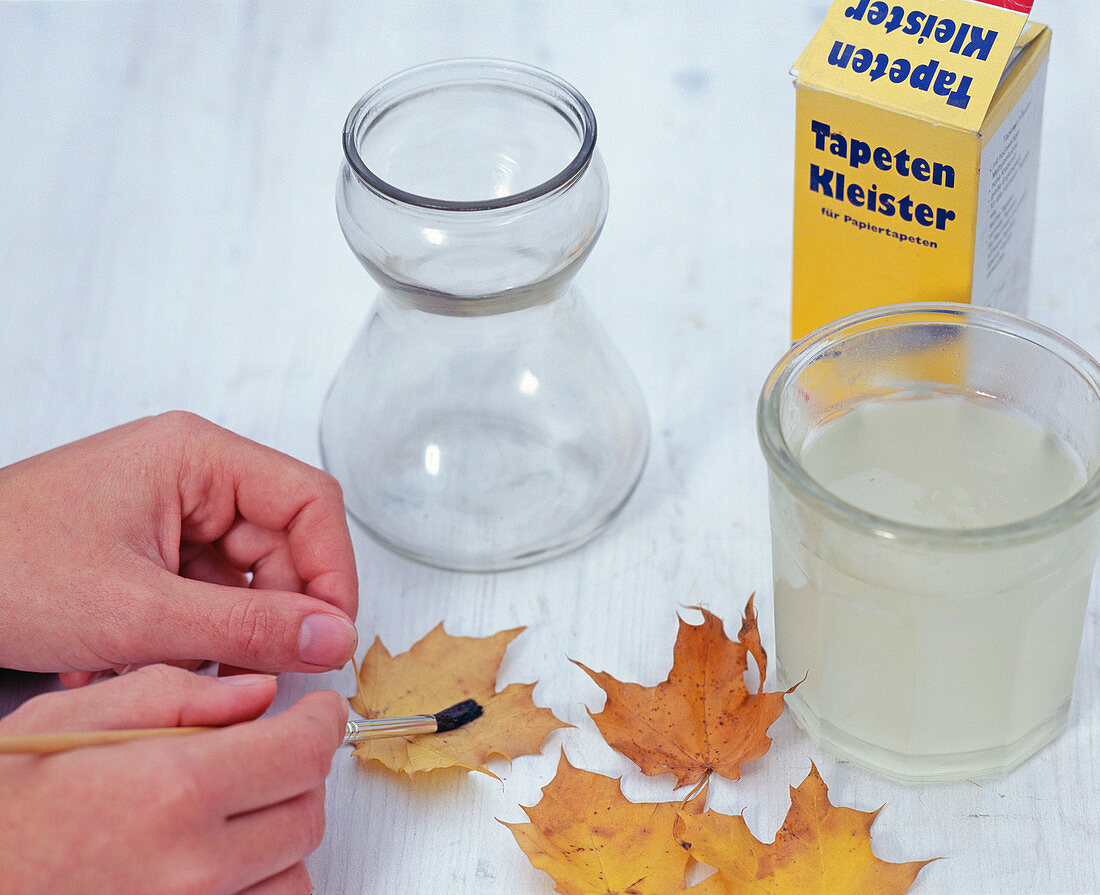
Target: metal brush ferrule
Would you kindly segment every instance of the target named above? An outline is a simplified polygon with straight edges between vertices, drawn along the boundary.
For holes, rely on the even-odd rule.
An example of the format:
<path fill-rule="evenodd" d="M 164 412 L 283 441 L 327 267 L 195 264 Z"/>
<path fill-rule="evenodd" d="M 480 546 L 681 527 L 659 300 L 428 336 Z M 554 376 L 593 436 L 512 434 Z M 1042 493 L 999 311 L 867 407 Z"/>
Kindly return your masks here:
<path fill-rule="evenodd" d="M 388 718 L 353 720 L 347 721 L 344 743 L 353 743 L 378 738 L 434 733 L 437 729 L 437 721 L 434 715 L 421 715 L 402 718 Z"/>

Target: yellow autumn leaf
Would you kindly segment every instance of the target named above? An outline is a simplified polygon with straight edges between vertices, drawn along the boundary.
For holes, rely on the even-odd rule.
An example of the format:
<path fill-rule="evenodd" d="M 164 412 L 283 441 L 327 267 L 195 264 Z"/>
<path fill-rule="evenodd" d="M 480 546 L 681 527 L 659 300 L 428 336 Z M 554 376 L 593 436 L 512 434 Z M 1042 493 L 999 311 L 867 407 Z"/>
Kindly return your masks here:
<path fill-rule="evenodd" d="M 689 803 L 632 803 L 624 797 L 619 780 L 573 767 L 562 754 L 555 778 L 542 790 L 543 796 L 536 806 L 523 809 L 529 819 L 529 823 L 505 823 L 533 865 L 552 877 L 561 895 L 668 895 L 683 888 L 690 857 L 672 834 L 681 809 L 687 816 L 702 809 L 705 791 Z"/>
<path fill-rule="evenodd" d="M 565 725 L 550 710 L 536 706 L 531 697 L 535 684 L 512 684 L 497 692 L 496 677 L 508 645 L 525 629 L 519 628 L 502 631 L 485 638 L 455 637 L 446 633 L 440 623 L 407 652 L 393 657 L 377 637 L 357 670 L 358 692 L 348 700 L 353 711 L 366 718 L 434 714 L 468 698 L 482 705 L 483 715 L 465 726 L 443 733 L 372 740 L 356 744 L 353 752 L 365 765 L 372 761 L 411 777 L 420 772 L 454 766 L 489 773 L 485 765 L 493 755 L 509 759 L 538 751 L 551 731 Z"/>
<path fill-rule="evenodd" d="M 892 895 L 904 894 L 929 860 L 890 864 L 872 854 L 870 829 L 879 812 L 866 812 L 830 804 L 827 787 L 814 766 L 800 787 L 791 787 L 791 808 L 772 844 L 766 844 L 753 837 L 742 815 L 728 816 L 709 810 L 700 816 L 682 812 L 676 826 L 676 835 L 684 849 L 696 859 L 715 868 L 718 872 L 700 884 L 684 890 L 684 895 Z"/>

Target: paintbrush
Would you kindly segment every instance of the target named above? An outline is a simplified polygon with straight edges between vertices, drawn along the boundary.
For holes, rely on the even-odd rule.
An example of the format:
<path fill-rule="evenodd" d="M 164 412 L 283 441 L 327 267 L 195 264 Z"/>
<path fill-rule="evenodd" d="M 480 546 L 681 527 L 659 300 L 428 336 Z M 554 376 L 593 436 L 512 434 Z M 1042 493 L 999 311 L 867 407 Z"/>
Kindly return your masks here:
<path fill-rule="evenodd" d="M 379 738 L 447 732 L 464 726 L 482 715 L 483 710 L 479 703 L 471 699 L 467 699 L 433 715 L 421 715 L 399 718 L 380 718 L 351 720 L 347 721 L 344 744 L 353 743 Z"/>
<path fill-rule="evenodd" d="M 403 717 L 348 720 L 345 730 L 344 744 L 354 743 L 380 738 L 440 733 L 460 728 L 482 715 L 482 707 L 475 700 L 465 700 L 438 713 Z M 25 753 L 46 754 L 64 751 L 84 746 L 108 744 L 153 737 L 189 734 L 214 729 L 210 727 L 166 727 L 69 732 L 0 736 L 0 753 Z"/>

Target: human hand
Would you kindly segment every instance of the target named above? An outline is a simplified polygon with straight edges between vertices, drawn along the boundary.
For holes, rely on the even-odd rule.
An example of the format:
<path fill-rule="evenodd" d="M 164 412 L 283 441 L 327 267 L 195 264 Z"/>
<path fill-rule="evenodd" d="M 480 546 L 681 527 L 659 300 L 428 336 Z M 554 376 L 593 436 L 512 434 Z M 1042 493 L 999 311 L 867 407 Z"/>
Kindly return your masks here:
<path fill-rule="evenodd" d="M 0 825 L 0 865 L 3 869 L 3 891 L 27 895 L 101 892 L 121 895 L 303 895 L 312 891 L 304 860 L 320 843 L 324 828 L 324 784 L 334 752 L 342 742 L 349 707 L 334 691 L 313 692 L 277 716 L 254 721 L 275 697 L 276 679 L 262 674 L 218 679 L 158 664 L 84 688 L 36 696 L 0 722 L 0 735 L 151 726 L 234 725 L 211 731 L 82 748 L 46 756 L 0 755 L 0 805 L 4 805 L 4 823 Z"/>
<path fill-rule="evenodd" d="M 213 660 L 258 671 L 323 671 L 345 664 L 356 646 L 357 576 L 339 485 L 325 473 L 187 413 L 174 412 L 133 422 L 0 469 L 0 615 L 5 621 L 0 647 L 0 667 L 61 673 L 66 686 L 85 684 L 98 671 L 150 663 Z"/>

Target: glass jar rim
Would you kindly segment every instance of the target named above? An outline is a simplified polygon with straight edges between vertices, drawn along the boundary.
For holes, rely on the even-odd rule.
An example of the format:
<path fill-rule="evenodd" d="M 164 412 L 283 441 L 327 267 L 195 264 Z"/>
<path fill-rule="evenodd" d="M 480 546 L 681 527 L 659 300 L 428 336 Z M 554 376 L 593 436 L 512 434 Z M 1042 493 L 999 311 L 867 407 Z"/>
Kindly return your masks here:
<path fill-rule="evenodd" d="M 464 212 L 498 210 L 520 205 L 553 193 L 573 183 L 588 167 L 595 150 L 597 131 L 595 115 L 589 103 L 577 89 L 551 72 L 525 63 L 502 59 L 471 57 L 436 61 L 412 67 L 396 73 L 375 85 L 353 106 L 346 119 L 343 134 L 343 148 L 346 161 L 358 179 L 378 194 L 405 205 L 438 211 Z M 579 127 L 580 145 L 572 160 L 552 177 L 535 186 L 509 195 L 478 200 L 449 200 L 420 195 L 401 189 L 379 176 L 366 164 L 359 150 L 358 139 L 362 128 L 377 118 L 396 102 L 407 99 L 428 88 L 456 82 L 448 79 L 463 75 L 465 83 L 491 83 L 509 86 L 519 90 L 538 90 L 543 97 L 555 102 L 563 115 Z"/>
<path fill-rule="evenodd" d="M 1039 514 L 1005 524 L 971 528 L 946 528 L 906 523 L 860 509 L 830 492 L 805 471 L 783 436 L 780 420 L 780 401 L 787 383 L 828 347 L 854 335 L 872 330 L 939 322 L 959 323 L 1022 338 L 1055 356 L 1080 376 L 1100 396 L 1100 365 L 1088 352 L 1058 333 L 1038 323 L 1006 311 L 963 303 L 929 301 L 892 304 L 857 312 L 829 323 L 794 343 L 773 367 L 762 388 L 756 414 L 758 440 L 769 467 L 797 496 L 832 519 L 887 541 L 934 543 L 939 547 L 1001 546 L 1034 540 L 1069 527 L 1100 508 L 1100 469 L 1093 473 L 1071 496 Z"/>

